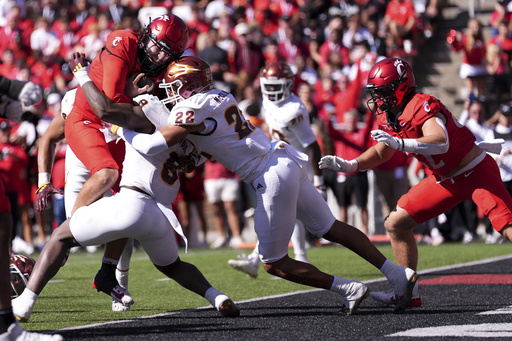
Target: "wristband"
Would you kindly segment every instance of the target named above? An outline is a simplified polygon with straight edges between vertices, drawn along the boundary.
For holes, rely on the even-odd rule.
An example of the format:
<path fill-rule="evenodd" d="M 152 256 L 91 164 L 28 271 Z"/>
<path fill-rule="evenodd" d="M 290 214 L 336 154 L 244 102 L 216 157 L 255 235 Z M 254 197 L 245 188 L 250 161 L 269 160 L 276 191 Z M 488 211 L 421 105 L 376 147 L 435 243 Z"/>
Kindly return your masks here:
<path fill-rule="evenodd" d="M 80 86 L 82 86 L 86 83 L 92 81 L 89 76 L 87 70 L 87 68 L 83 67 L 81 68 L 75 72 L 74 71 L 74 76 L 77 80 L 79 82 Z"/>
<path fill-rule="evenodd" d="M 324 181 L 323 176 L 319 175 L 314 175 L 313 178 L 313 183 L 315 187 L 319 187 L 324 185 Z"/>
<path fill-rule="evenodd" d="M 52 184 L 49 182 L 45 182 L 47 183 L 44 183 L 40 186 L 38 188 L 35 193 L 37 194 L 43 190 L 47 185 Z"/>
<path fill-rule="evenodd" d="M 49 172 L 42 172 L 38 173 L 38 187 L 40 187 L 48 183 L 50 183 L 51 176 Z"/>

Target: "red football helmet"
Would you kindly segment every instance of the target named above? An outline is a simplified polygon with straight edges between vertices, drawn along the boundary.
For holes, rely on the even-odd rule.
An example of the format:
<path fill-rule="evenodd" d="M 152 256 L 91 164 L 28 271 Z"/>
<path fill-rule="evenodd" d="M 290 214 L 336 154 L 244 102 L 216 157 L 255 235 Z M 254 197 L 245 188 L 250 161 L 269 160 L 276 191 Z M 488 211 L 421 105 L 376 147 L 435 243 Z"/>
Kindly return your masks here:
<path fill-rule="evenodd" d="M 261 90 L 263 95 L 269 100 L 276 103 L 282 102 L 289 98 L 292 92 L 294 83 L 294 78 L 295 76 L 290 66 L 284 62 L 275 62 L 268 66 L 263 71 L 263 75 L 260 79 Z"/>
<path fill-rule="evenodd" d="M 172 62 L 168 67 L 163 80 L 159 87 L 165 89 L 166 97 L 161 100 L 163 104 L 169 104 L 173 105 L 194 95 L 202 91 L 213 89 L 213 83 L 211 71 L 209 66 L 203 59 L 193 56 L 185 56 L 178 61 Z"/>
<path fill-rule="evenodd" d="M 35 264 L 35 260 L 30 257 L 22 255 L 17 254 L 11 254 L 11 259 L 10 265 L 11 281 L 10 279 L 12 291 L 11 292 L 11 298 L 15 298 L 19 296 L 24 290 L 26 286 Z"/>
<path fill-rule="evenodd" d="M 388 113 L 390 109 L 401 104 L 412 94 L 415 87 L 415 79 L 413 71 L 410 65 L 404 60 L 397 58 L 387 58 L 375 64 L 369 72 L 366 88 L 371 94 L 371 98 L 368 102 L 368 107 L 375 112 L 377 107 L 384 113 Z"/>
<path fill-rule="evenodd" d="M 144 31 L 139 40 L 139 45 L 138 58 L 142 72 L 151 77 L 155 77 L 159 75 L 169 63 L 180 58 L 187 46 L 189 35 L 188 27 L 182 19 L 174 15 L 170 14 L 160 16 L 151 21 Z M 163 56 L 158 55 L 163 52 Z"/>

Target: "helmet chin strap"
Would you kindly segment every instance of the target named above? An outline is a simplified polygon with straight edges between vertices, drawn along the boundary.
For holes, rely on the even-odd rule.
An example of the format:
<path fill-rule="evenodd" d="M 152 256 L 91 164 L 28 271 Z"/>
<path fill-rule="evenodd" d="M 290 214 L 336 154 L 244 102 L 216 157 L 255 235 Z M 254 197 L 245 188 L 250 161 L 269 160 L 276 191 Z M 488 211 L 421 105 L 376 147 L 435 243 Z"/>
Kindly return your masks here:
<path fill-rule="evenodd" d="M 387 110 L 385 111 L 387 122 L 394 131 L 399 131 L 400 129 L 398 121 L 398 117 L 402 114 L 402 111 L 395 115 L 391 110 Z"/>

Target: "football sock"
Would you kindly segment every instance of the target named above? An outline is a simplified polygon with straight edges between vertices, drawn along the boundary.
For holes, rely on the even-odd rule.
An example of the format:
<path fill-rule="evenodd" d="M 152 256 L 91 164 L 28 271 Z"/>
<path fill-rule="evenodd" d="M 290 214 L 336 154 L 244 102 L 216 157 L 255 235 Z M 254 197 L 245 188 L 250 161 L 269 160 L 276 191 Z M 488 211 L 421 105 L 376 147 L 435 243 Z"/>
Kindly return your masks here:
<path fill-rule="evenodd" d="M 334 276 L 334 280 L 331 286 L 330 291 L 332 291 L 342 295 L 346 295 L 346 291 L 344 287 L 347 284 L 351 283 L 350 281 L 345 279 Z"/>
<path fill-rule="evenodd" d="M 386 259 L 385 263 L 384 263 L 380 269 L 380 270 L 385 276 L 388 280 L 392 280 L 396 278 L 400 275 L 399 271 L 400 267 L 391 262 L 389 259 Z"/>
<path fill-rule="evenodd" d="M 103 257 L 102 260 L 102 265 L 104 264 L 113 265 L 117 265 L 119 261 L 117 260 L 105 257 Z"/>
<path fill-rule="evenodd" d="M 216 297 L 220 295 L 222 295 L 224 294 L 217 289 L 213 287 L 211 287 L 206 291 L 205 296 L 205 298 L 215 307 L 216 307 L 215 302 L 216 304 Z"/>
<path fill-rule="evenodd" d="M 4 310 L 0 311 L 0 334 L 7 332 L 8 328 L 11 324 L 15 322 L 15 319 L 11 308 L 7 310 Z"/>

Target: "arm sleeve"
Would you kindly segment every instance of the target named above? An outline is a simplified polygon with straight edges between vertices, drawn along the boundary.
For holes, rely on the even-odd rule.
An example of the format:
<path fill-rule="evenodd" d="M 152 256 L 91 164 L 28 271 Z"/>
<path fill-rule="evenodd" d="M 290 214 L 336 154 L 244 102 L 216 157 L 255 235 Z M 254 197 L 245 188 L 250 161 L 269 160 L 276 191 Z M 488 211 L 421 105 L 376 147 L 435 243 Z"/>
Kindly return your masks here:
<path fill-rule="evenodd" d="M 142 154 L 150 155 L 154 155 L 164 151 L 168 149 L 167 141 L 162 134 L 158 131 L 152 134 L 148 134 L 138 133 L 127 129 L 119 128 L 117 134 L 121 136 L 123 140 L 130 144 L 136 151 Z"/>
<path fill-rule="evenodd" d="M 13 99 L 18 100 L 19 95 L 24 85 L 28 82 L 26 81 L 11 80 L 3 76 L 0 76 L 0 93 L 6 94 L 9 97 Z"/>

